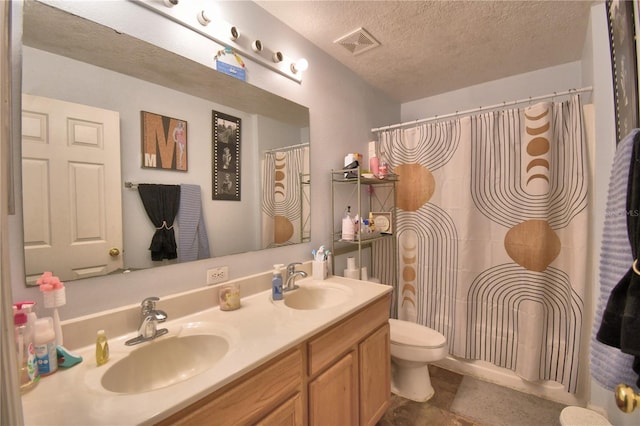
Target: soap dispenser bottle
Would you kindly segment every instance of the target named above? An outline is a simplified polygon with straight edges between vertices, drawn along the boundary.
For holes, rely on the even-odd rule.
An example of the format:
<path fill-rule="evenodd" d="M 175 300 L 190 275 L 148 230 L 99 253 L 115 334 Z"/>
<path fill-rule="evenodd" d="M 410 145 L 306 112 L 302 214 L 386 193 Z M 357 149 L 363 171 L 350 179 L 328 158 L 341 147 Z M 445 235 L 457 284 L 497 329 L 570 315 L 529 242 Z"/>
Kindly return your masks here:
<path fill-rule="evenodd" d="M 105 331 L 100 329 L 97 334 L 96 345 L 96 351 L 95 349 L 96 357 L 96 361 L 97 367 L 107 363 L 109 359 L 109 347 Z"/>
<path fill-rule="evenodd" d="M 20 303 L 13 306 L 16 345 L 17 351 L 18 373 L 20 388 L 20 392 L 24 393 L 36 386 L 39 380 L 39 371 L 33 341 L 33 333 L 28 324 L 28 314 L 24 312 L 23 306 Z"/>
<path fill-rule="evenodd" d="M 272 300 L 283 300 L 283 281 L 281 269 L 285 266 L 282 264 L 275 264 L 274 266 L 272 282 Z"/>

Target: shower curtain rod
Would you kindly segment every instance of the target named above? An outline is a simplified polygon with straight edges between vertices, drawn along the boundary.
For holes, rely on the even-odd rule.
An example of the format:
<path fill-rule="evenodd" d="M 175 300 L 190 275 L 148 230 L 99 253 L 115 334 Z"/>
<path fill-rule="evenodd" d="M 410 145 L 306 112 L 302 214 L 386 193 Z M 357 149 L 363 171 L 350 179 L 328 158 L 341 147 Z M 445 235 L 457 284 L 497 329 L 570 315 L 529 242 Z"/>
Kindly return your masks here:
<path fill-rule="evenodd" d="M 371 132 L 374 132 L 402 127 L 410 125 L 414 125 L 435 120 L 440 119 L 463 115 L 485 110 L 489 110 L 518 104 L 528 102 L 536 101 L 544 99 L 567 95 L 574 93 L 579 93 L 592 91 L 592 86 L 576 89 L 571 89 L 561 92 L 555 92 L 551 94 L 527 98 L 493 105 L 484 107 L 479 107 L 463 111 L 456 111 L 456 112 L 443 115 L 437 115 L 427 118 L 376 128 L 371 129 Z"/>
<path fill-rule="evenodd" d="M 305 147 L 309 146 L 309 145 L 308 141 L 307 143 L 303 143 L 280 148 L 276 148 L 265 150 L 264 153 L 275 152 L 279 152 L 293 149 Z"/>

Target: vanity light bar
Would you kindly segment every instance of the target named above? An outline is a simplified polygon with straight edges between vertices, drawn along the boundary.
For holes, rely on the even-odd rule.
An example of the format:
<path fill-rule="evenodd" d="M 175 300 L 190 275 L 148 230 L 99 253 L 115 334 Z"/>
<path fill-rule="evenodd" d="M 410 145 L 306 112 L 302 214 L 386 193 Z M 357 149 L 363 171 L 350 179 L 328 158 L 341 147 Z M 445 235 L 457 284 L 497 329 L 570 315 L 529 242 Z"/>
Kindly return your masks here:
<path fill-rule="evenodd" d="M 251 38 L 243 34 L 241 38 L 239 29 L 217 17 L 214 22 L 212 13 L 202 9 L 194 10 L 190 2 L 181 2 L 177 0 L 129 0 L 165 17 L 209 39 L 222 46 L 231 48 L 239 54 L 298 83 L 302 83 L 302 72 L 308 68 L 308 62 L 304 59 L 294 60 L 285 56 L 281 51 L 265 49 L 264 43 L 256 38 Z"/>

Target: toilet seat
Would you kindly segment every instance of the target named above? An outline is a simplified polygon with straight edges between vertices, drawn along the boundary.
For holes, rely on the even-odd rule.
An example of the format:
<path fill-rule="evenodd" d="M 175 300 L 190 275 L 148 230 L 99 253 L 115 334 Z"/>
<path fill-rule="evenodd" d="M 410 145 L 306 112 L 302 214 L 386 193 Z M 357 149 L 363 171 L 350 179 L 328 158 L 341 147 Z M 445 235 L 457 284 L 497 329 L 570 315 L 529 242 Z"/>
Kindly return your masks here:
<path fill-rule="evenodd" d="M 391 340 L 391 344 L 396 345 L 411 346 L 425 348 L 443 348 L 446 344 L 446 337 L 437 331 L 422 325 L 405 321 L 394 319 L 389 319 Z"/>
<path fill-rule="evenodd" d="M 611 426 L 611 423 L 605 418 L 599 414 L 591 410 L 585 408 L 573 406 L 568 406 L 563 409 L 560 414 L 560 423 L 564 426 Z"/>

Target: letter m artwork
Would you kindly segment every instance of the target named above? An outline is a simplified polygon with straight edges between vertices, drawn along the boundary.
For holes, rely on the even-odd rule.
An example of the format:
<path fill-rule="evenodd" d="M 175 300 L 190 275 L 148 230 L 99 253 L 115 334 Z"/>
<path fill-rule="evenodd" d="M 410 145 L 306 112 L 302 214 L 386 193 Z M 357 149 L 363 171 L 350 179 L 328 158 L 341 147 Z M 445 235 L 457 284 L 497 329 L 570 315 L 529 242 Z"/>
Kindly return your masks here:
<path fill-rule="evenodd" d="M 142 131 L 142 167 L 169 170 L 187 171 L 187 122 L 183 120 L 168 117 L 148 112 L 141 111 Z"/>

